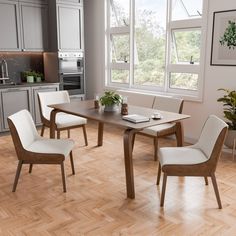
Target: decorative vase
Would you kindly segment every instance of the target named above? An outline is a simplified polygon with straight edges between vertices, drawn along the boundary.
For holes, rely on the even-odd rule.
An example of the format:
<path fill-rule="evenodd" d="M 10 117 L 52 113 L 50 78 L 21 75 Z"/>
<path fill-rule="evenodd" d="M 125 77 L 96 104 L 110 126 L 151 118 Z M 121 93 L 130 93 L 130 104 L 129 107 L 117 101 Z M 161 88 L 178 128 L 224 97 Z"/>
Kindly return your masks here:
<path fill-rule="evenodd" d="M 225 143 L 224 143 L 227 147 L 232 148 L 233 148 L 234 140 L 235 138 L 236 140 L 236 130 L 228 130 L 228 133 L 225 140 Z"/>
<path fill-rule="evenodd" d="M 104 111 L 107 112 L 114 112 L 118 110 L 118 106 L 116 105 L 105 105 Z"/>

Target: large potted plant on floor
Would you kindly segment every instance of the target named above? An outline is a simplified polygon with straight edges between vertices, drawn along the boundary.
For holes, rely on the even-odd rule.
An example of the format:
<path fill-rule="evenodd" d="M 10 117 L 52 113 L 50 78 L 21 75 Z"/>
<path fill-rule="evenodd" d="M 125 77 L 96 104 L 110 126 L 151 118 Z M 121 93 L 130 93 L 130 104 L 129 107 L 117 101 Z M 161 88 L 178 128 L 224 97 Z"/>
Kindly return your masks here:
<path fill-rule="evenodd" d="M 233 143 L 235 138 L 236 138 L 236 91 L 234 90 L 224 89 L 222 88 L 217 90 L 222 91 L 223 91 L 226 93 L 216 101 L 224 103 L 223 104 L 223 108 L 224 116 L 227 120 L 227 122 L 225 122 L 229 125 L 229 129 L 228 134 L 225 141 L 225 145 L 231 148 L 233 147 Z"/>
<path fill-rule="evenodd" d="M 122 101 L 122 97 L 114 91 L 106 91 L 103 96 L 100 97 L 100 99 L 101 105 L 105 106 L 104 111 L 111 111 L 109 112 L 115 111 L 117 110 L 119 105 L 120 105 Z"/>

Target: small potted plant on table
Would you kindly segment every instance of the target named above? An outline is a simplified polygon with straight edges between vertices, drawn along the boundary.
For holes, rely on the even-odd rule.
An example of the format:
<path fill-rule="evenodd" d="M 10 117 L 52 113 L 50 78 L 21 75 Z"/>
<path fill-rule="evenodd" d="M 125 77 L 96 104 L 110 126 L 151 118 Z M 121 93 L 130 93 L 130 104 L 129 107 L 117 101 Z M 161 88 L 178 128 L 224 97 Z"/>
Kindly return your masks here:
<path fill-rule="evenodd" d="M 116 111 L 118 109 L 118 105 L 120 105 L 122 101 L 122 97 L 120 95 L 113 91 L 106 91 L 103 96 L 100 97 L 100 99 L 101 105 L 105 106 L 104 111 Z"/>

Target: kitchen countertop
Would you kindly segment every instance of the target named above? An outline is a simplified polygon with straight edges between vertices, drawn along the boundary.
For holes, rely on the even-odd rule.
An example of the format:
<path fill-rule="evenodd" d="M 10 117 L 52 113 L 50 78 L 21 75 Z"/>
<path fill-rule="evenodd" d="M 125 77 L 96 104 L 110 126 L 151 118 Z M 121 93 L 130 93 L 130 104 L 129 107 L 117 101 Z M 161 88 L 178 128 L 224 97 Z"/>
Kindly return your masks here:
<path fill-rule="evenodd" d="M 42 86 L 52 85 L 59 84 L 59 82 L 57 83 L 48 82 L 28 83 L 24 82 L 26 83 L 13 84 L 13 83 L 0 84 L 0 89 L 11 88 L 26 87 Z"/>

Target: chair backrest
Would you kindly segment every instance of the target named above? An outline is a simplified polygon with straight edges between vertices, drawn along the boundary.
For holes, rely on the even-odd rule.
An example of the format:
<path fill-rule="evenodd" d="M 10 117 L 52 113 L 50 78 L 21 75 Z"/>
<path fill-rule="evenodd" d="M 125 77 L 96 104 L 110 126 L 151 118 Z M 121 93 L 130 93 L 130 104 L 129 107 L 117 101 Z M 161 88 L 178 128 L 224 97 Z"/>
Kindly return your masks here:
<path fill-rule="evenodd" d="M 207 160 L 214 159 L 215 163 L 218 161 L 219 156 L 221 152 L 225 137 L 227 132 L 228 126 L 225 122 L 216 116 L 214 115 L 210 115 L 206 121 L 203 127 L 198 141 L 194 146 L 201 149 L 207 157 L 209 159 Z"/>
<path fill-rule="evenodd" d="M 148 108 L 152 108 L 155 97 L 154 95 L 143 94 L 141 93 L 133 92 L 129 92 L 121 90 L 118 90 L 118 93 L 123 96 L 127 96 L 128 100 L 128 104 L 136 106 L 146 107 Z"/>
<path fill-rule="evenodd" d="M 39 135 L 36 129 L 34 122 L 30 113 L 28 110 L 22 110 L 8 117 L 8 122 L 12 138 L 16 149 L 23 148 L 25 149 L 31 144 L 38 138 L 39 138 Z"/>
<path fill-rule="evenodd" d="M 166 96 L 156 96 L 155 99 L 153 106 L 153 109 L 156 109 L 165 111 L 178 113 L 182 113 L 183 106 L 184 100 L 179 98 L 170 97 Z"/>
<path fill-rule="evenodd" d="M 52 110 L 53 109 L 47 106 L 50 105 L 55 104 L 70 103 L 70 98 L 68 93 L 65 89 L 64 91 L 60 91 L 44 92 L 39 92 L 38 95 L 40 110 L 41 117 L 46 118 L 44 119 L 50 120 L 50 114 Z"/>

